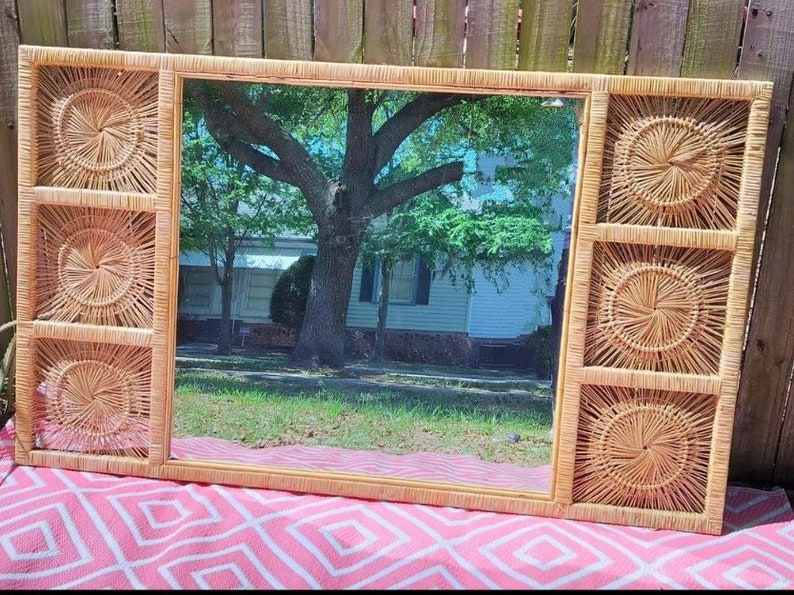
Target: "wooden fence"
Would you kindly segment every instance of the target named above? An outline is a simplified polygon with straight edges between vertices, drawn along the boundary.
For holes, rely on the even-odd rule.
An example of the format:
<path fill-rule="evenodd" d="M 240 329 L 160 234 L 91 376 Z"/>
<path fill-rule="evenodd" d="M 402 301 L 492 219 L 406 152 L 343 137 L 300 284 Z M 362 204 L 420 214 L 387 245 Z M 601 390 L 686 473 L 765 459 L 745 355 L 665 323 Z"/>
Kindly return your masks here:
<path fill-rule="evenodd" d="M 794 117 L 789 116 L 794 65 L 794 0 L 748 0 L 711 0 L 0 0 L 0 228 L 6 267 L 0 266 L 0 323 L 11 318 L 16 271 L 16 102 L 17 44 L 28 44 L 292 59 L 400 64 L 404 65 L 588 72 L 618 74 L 773 80 L 776 84 L 765 168 L 756 255 L 759 265 L 744 360 L 731 458 L 731 479 L 759 486 L 775 484 L 794 488 L 794 403 L 791 378 L 794 373 L 794 232 Z"/>

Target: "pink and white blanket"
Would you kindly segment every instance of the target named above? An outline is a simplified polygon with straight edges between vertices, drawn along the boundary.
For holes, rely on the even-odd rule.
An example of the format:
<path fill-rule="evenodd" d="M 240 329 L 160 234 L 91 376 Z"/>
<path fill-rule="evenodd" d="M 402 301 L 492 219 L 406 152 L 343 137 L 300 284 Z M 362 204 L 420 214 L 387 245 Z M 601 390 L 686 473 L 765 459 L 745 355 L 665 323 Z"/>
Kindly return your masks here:
<path fill-rule="evenodd" d="M 13 422 L 0 430 L 0 586 L 4 589 L 220 589 L 243 588 L 266 589 L 608 589 L 719 589 L 794 588 L 794 514 L 782 488 L 770 491 L 735 487 L 729 489 L 723 535 L 719 537 L 515 515 L 211 485 L 206 485 L 17 466 L 13 462 Z M 202 448 L 200 444 L 181 443 L 183 457 Z"/>

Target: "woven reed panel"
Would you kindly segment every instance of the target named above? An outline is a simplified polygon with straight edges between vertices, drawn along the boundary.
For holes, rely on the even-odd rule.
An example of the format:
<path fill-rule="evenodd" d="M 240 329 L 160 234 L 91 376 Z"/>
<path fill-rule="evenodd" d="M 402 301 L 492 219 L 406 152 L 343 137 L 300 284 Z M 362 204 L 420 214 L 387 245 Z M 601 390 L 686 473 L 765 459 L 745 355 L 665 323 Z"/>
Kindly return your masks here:
<path fill-rule="evenodd" d="M 604 167 L 598 221 L 604 222 L 704 229 L 734 229 L 750 102 L 658 97 L 616 96 L 611 99 L 608 115 Z"/>
<path fill-rule="evenodd" d="M 35 348 L 36 389 L 34 398 L 35 418 L 34 431 L 38 448 L 95 454 L 107 454 L 140 457 L 148 456 L 151 367 L 151 350 L 146 348 L 100 343 L 58 340 L 36 339 Z"/>
<path fill-rule="evenodd" d="M 735 400 L 735 389 L 722 381 L 728 309 L 743 310 L 745 303 L 730 303 L 737 242 L 725 244 L 723 232 L 737 233 L 741 209 L 752 212 L 752 205 L 740 205 L 751 103 L 747 101 L 626 94 L 610 96 L 606 114 L 600 186 L 595 205 L 585 205 L 584 211 L 595 214 L 589 238 L 581 240 L 579 249 L 590 256 L 586 317 L 581 351 L 585 380 L 589 368 L 599 369 L 598 383 L 581 383 L 571 502 L 663 512 L 708 513 L 708 499 L 722 503 L 726 482 L 709 471 L 731 442 L 713 438 L 731 434 L 727 417 L 717 418 L 718 404 Z M 696 394 L 687 389 L 698 376 L 703 382 L 716 377 L 723 386 L 722 393 Z M 737 332 L 733 328 L 729 346 L 735 352 Z M 599 235 L 600 229 L 609 227 L 609 235 Z M 721 514 L 711 519 L 718 526 Z"/>
<path fill-rule="evenodd" d="M 37 120 L 38 142 L 38 185 L 148 193 L 154 192 L 156 183 L 157 115 L 158 80 L 156 73 L 99 68 L 39 67 L 39 80 Z"/>
<path fill-rule="evenodd" d="M 47 205 L 41 205 L 38 210 L 38 266 L 36 319 L 106 325 L 149 328 L 153 324 L 155 218 L 153 213 L 140 213 L 119 209 L 105 209 Z"/>
<path fill-rule="evenodd" d="M 144 343 L 154 324 L 156 213 L 120 207 L 153 200 L 157 185 L 158 109 L 158 74 L 152 71 L 88 66 L 41 66 L 33 67 L 35 107 L 31 114 L 33 172 L 36 186 L 47 189 L 37 193 L 29 207 L 35 273 L 27 288 L 33 320 L 60 338 L 32 337 L 32 427 L 35 449 L 144 458 L 149 454 L 152 354 L 149 346 L 118 343 Z"/>
<path fill-rule="evenodd" d="M 704 511 L 713 424 L 717 398 L 710 395 L 617 387 L 584 385 L 582 389 L 574 487 L 575 501 L 619 506 L 700 513 Z"/>
<path fill-rule="evenodd" d="M 732 255 L 725 251 L 599 242 L 594 246 L 593 267 L 585 348 L 585 365 L 660 371 L 689 374 L 718 374 Z"/>

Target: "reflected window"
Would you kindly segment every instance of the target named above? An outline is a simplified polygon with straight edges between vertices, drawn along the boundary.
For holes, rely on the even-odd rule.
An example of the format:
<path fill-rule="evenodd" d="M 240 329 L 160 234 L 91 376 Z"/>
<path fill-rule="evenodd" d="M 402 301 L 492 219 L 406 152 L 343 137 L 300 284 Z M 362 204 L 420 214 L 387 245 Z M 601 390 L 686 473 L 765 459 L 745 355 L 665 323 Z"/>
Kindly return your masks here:
<path fill-rule="evenodd" d="M 389 294 L 389 303 L 402 304 L 428 305 L 431 286 L 431 270 L 419 255 L 413 258 L 399 261 L 392 266 Z M 377 303 L 380 290 L 381 278 L 381 264 L 374 266 L 363 266 L 359 301 Z"/>
<path fill-rule="evenodd" d="M 413 303 L 415 298 L 416 283 L 418 279 L 417 273 L 418 265 L 418 258 L 408 260 L 403 260 L 396 263 L 393 267 L 391 272 L 390 291 L 390 302 L 404 302 Z"/>
<path fill-rule="evenodd" d="M 190 310 L 210 308 L 214 280 L 210 271 L 208 270 L 195 267 L 184 267 L 184 298 L 183 307 Z"/>

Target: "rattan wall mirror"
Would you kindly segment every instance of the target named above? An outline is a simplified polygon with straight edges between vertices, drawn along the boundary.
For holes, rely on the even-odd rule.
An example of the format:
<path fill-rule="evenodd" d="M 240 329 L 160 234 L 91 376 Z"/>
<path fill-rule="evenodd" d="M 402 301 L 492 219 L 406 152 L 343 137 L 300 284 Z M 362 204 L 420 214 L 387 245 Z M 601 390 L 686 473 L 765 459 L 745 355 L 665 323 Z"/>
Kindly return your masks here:
<path fill-rule="evenodd" d="M 19 144 L 19 219 L 17 462 L 23 464 L 471 508 L 712 533 L 721 533 L 733 417 L 741 356 L 771 83 L 421 68 L 245 59 L 21 46 L 20 51 Z M 358 453 L 359 467 L 308 465 L 306 451 L 285 460 L 221 457 L 216 443 L 186 456 L 175 376 L 179 321 L 186 296 L 202 297 L 201 283 L 189 286 L 184 273 L 203 265 L 190 257 L 183 225 L 199 170 L 187 167 L 197 138 L 211 136 L 239 161 L 237 184 L 250 170 L 292 188 L 268 186 L 265 193 L 290 216 L 305 208 L 316 224 L 313 277 L 337 274 L 345 303 L 358 294 L 358 307 L 374 316 L 373 294 L 380 286 L 355 262 L 364 228 L 396 207 L 396 188 L 418 198 L 431 189 L 453 190 L 443 157 L 460 143 L 439 144 L 457 124 L 423 115 L 419 94 L 470 106 L 470 130 L 487 130 L 463 149 L 465 155 L 488 156 L 488 145 L 506 147 L 528 127 L 516 114 L 541 112 L 546 97 L 565 98 L 572 109 L 552 128 L 569 159 L 557 169 L 571 175 L 569 249 L 565 257 L 548 237 L 546 250 L 566 270 L 554 395 L 554 424 L 545 486 L 496 480 L 530 464 L 495 469 L 489 482 L 441 473 L 422 458 L 415 474 L 390 474 Z M 469 192 L 500 179 L 514 197 L 522 192 L 522 174 L 554 171 L 519 149 L 497 156 L 489 178 L 478 165 Z M 402 301 L 422 305 L 421 266 L 435 271 L 441 284 L 444 263 L 404 265 L 404 257 L 387 277 Z M 336 136 L 316 132 L 336 100 L 350 102 L 345 109 L 371 111 L 361 147 L 338 131 L 361 124 L 354 116 L 338 122 Z M 413 150 L 419 162 L 403 153 L 406 135 L 387 122 L 402 109 L 430 126 Z M 352 241 L 348 280 L 323 261 L 323 234 Z M 276 254 L 248 247 L 250 310 L 256 307 L 254 268 L 273 265 Z M 503 120 L 476 128 L 487 100 Z M 333 345 L 309 353 L 320 366 L 335 362 Z M 293 236 L 289 263 L 313 248 Z M 349 160 L 346 179 L 334 180 L 334 161 Z M 340 232 L 339 211 L 353 213 Z M 300 349 L 311 299 L 295 347 Z M 374 195 L 380 207 L 362 208 Z M 250 329 L 235 339 L 252 340 Z"/>

